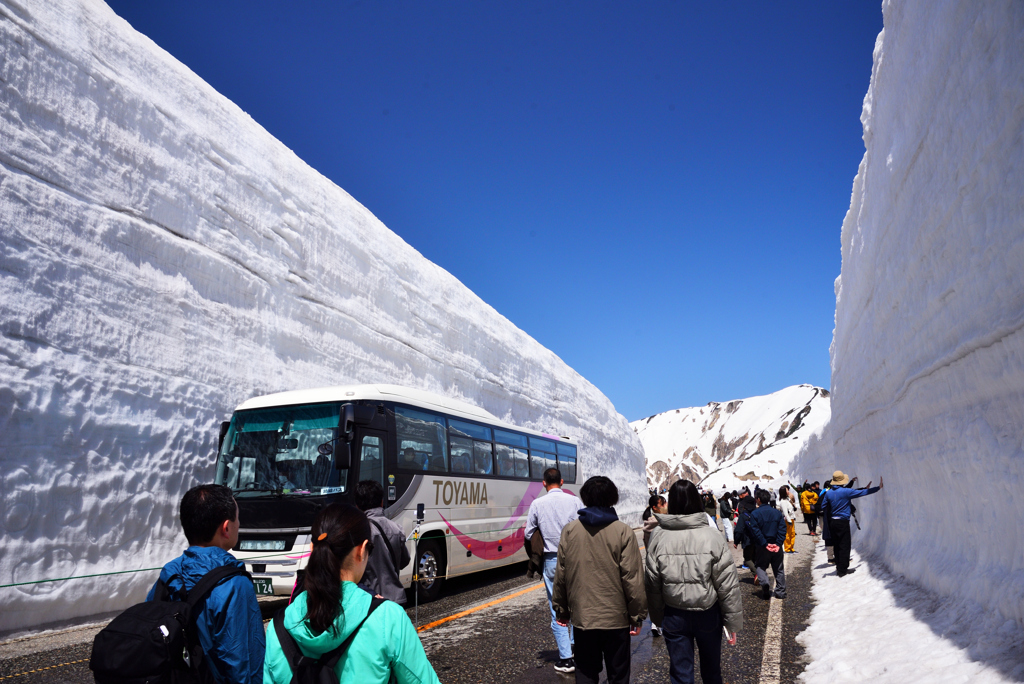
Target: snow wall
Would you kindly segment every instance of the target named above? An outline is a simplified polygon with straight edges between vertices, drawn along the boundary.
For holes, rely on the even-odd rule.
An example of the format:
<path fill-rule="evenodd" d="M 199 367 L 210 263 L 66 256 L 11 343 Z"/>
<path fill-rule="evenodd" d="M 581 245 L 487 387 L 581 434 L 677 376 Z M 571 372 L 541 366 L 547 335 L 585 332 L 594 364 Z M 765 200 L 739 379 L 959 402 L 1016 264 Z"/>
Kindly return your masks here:
<path fill-rule="evenodd" d="M 177 502 L 189 487 L 212 479 L 218 426 L 238 403 L 255 394 L 328 385 L 381 382 L 409 385 L 468 400 L 515 424 L 579 438 L 581 475 L 607 474 L 622 488 L 621 515 L 634 523 L 647 500 L 642 446 L 625 419 L 595 387 L 379 222 L 366 208 L 303 162 L 233 104 L 96 0 L 31 2 L 0 0 L 0 404 L 1 585 L 160 566 L 186 546 L 177 519 Z M 0 588 L 0 633 L 117 610 L 143 598 L 156 573 L 150 572 Z"/>
<path fill-rule="evenodd" d="M 884 29 L 876 41 L 873 72 L 862 115 L 866 151 L 854 183 L 850 208 L 842 227 L 842 271 L 836 282 L 836 322 L 832 349 L 832 418 L 822 441 L 812 441 L 794 467 L 801 477 L 825 480 L 836 467 L 859 476 L 861 485 L 885 475 L 885 489 L 858 506 L 862 531 L 854 533 L 854 545 L 918 584 L 941 595 L 967 599 L 1020 624 L 1024 619 L 1024 537 L 1019 524 L 1024 498 L 1024 131 L 1024 2 L 884 2 Z"/>

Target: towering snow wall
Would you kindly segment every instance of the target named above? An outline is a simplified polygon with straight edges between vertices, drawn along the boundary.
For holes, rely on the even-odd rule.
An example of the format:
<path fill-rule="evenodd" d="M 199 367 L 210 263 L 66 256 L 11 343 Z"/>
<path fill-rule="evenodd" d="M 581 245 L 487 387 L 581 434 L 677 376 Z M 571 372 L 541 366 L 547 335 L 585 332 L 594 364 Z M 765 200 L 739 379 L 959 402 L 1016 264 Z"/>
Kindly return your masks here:
<path fill-rule="evenodd" d="M 885 489 L 859 507 L 863 530 L 855 533 L 855 545 L 883 560 L 895 571 L 940 594 L 967 598 L 1011 620 L 1024 621 L 1024 538 L 1020 526 L 1024 486 L 1024 3 L 1007 0 L 999 2 L 884 2 L 884 28 L 876 43 L 873 72 L 862 115 L 866 151 L 854 183 L 851 205 L 842 228 L 842 272 L 836 283 L 837 308 L 832 357 L 832 416 L 826 439 L 800 457 L 800 466 L 835 467 L 859 475 L 862 483 L 885 476 Z M 821 471 L 806 473 L 820 480 Z"/>
<path fill-rule="evenodd" d="M 646 498 L 642 447 L 627 422 L 595 387 L 394 234 L 349 195 L 310 168 L 239 109 L 96 0 L 31 2 L 0 0 L 0 430 L 0 585 L 159 566 L 183 549 L 176 504 L 189 486 L 212 479 L 218 422 L 249 395 L 330 384 L 384 382 L 411 385 L 468 400 L 513 423 L 579 438 L 581 475 L 608 474 L 621 485 L 625 518 L 637 518 Z M 155 575 L 151 572 L 0 587 L 0 632 L 114 610 L 141 599 Z"/>

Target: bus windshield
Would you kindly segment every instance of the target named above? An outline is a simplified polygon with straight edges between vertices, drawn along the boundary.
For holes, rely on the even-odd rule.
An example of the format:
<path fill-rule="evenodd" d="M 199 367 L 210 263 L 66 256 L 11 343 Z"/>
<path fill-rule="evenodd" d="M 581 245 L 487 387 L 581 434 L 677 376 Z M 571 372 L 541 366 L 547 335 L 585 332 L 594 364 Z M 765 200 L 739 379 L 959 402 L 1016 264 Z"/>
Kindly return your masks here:
<path fill-rule="evenodd" d="M 347 471 L 334 469 L 332 457 L 318 454 L 318 446 L 339 436 L 340 404 L 313 404 L 238 411 L 233 416 L 218 457 L 216 482 L 232 488 L 236 495 L 258 495 L 270 492 L 287 495 L 321 495 L 343 492 L 347 481 Z"/>

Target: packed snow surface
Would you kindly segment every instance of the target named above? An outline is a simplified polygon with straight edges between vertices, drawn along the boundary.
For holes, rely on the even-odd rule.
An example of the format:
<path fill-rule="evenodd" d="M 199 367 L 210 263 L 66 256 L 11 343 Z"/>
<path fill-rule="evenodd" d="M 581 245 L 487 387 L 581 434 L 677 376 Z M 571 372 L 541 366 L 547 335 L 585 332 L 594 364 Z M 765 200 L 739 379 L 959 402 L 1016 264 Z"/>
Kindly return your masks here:
<path fill-rule="evenodd" d="M 809 385 L 791 386 L 768 395 L 724 402 L 712 402 L 702 407 L 676 409 L 630 423 L 642 442 L 646 457 L 648 488 L 663 490 L 679 479 L 688 479 L 718 492 L 724 487 L 731 491 L 744 486 L 776 487 L 787 482 L 792 460 L 810 437 L 820 434 L 830 415 L 829 391 Z"/>
<path fill-rule="evenodd" d="M 884 28 L 875 45 L 873 72 L 862 115 L 866 151 L 854 183 L 850 209 L 842 226 L 842 272 L 836 283 L 836 324 L 832 349 L 832 418 L 820 440 L 812 440 L 794 463 L 794 472 L 813 476 L 838 468 L 876 482 L 884 475 L 885 489 L 860 508 L 861 531 L 853 537 L 860 554 L 952 606 L 974 605 L 987 619 L 966 623 L 998 644 L 1011 623 L 1024 625 L 1024 537 L 1020 523 L 1024 497 L 1024 123 L 1024 3 L 1007 0 L 996 2 L 884 2 Z M 971 657 L 993 663 L 989 649 L 969 648 Z M 907 650 L 907 657 L 920 664 L 926 655 Z M 871 615 L 872 626 L 886 625 L 886 618 Z M 820 650 L 816 656 L 838 660 L 837 655 Z M 862 659 L 876 658 L 871 650 L 861 652 Z M 969 673 L 954 681 L 975 681 Z"/>
<path fill-rule="evenodd" d="M 0 1 L 0 371 L 0 497 L 0 585 L 161 566 L 185 546 L 176 518 L 178 500 L 189 487 L 212 479 L 218 423 L 249 396 L 277 391 L 353 383 L 392 383 L 425 389 L 474 403 L 511 423 L 579 439 L 581 475 L 608 474 L 622 489 L 621 514 L 634 521 L 645 501 L 643 449 L 627 422 L 595 387 L 379 222 L 367 209 L 295 156 L 239 109 L 96 0 Z M 141 599 L 156 575 L 150 572 L 0 587 L 0 633 L 115 610 Z"/>
<path fill-rule="evenodd" d="M 890 572 L 882 564 L 861 559 L 855 550 L 850 559 L 857 573 L 838 578 L 834 565 L 828 565 L 823 544 L 817 544 L 812 562 L 813 595 L 816 602 L 808 628 L 797 636 L 810 661 L 800 678 L 800 682 L 840 684 L 899 684 L 925 681 L 940 684 L 992 684 L 1024 680 L 1024 630 L 1013 621 L 984 610 L 975 602 L 939 597 Z M 863 509 L 882 494 L 859 500 Z"/>

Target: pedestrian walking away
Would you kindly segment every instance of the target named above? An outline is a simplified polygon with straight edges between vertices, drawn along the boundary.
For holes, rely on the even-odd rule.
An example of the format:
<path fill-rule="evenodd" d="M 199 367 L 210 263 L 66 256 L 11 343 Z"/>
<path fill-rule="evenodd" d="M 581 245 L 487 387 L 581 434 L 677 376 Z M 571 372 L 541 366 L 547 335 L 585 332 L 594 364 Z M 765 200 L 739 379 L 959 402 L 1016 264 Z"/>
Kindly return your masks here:
<path fill-rule="evenodd" d="M 643 529 L 643 536 L 645 548 L 648 546 L 651 534 L 651 532 L 659 526 L 657 515 L 663 515 L 667 513 L 667 502 L 666 497 L 656 494 L 650 497 L 648 509 L 645 510 Z M 654 636 L 662 636 L 662 631 L 658 623 L 652 619 L 651 634 Z"/>
<path fill-rule="evenodd" d="M 576 683 L 597 684 L 602 668 L 607 669 L 607 684 L 628 684 L 630 676 L 630 637 L 638 635 L 647 612 L 642 563 L 636 536 L 631 528 L 619 520 L 613 507 L 618 501 L 618 489 L 608 477 L 596 476 L 588 479 L 579 492 L 586 508 L 580 510 L 578 518 L 564 527 L 560 541 L 552 601 L 559 625 L 574 626 L 576 654 Z"/>
<path fill-rule="evenodd" d="M 578 512 L 583 506 L 580 498 L 565 492 L 560 488 L 565 484 L 558 468 L 549 468 L 543 472 L 543 482 L 546 494 L 531 502 L 523 537 L 529 541 L 538 529 L 543 538 L 543 576 L 551 617 L 551 628 L 558 648 L 559 658 L 554 667 L 559 672 L 570 673 L 575 670 L 573 651 L 574 636 L 570 627 L 558 624 L 552 599 L 559 543 L 564 527 L 577 518 Z"/>
<path fill-rule="evenodd" d="M 785 553 L 795 553 L 794 545 L 796 534 L 795 530 L 796 516 L 795 499 L 788 486 L 784 485 L 779 489 L 779 510 L 783 514 L 786 524 L 786 534 L 783 549 Z"/>
<path fill-rule="evenodd" d="M 406 593 L 399 577 L 400 571 L 411 563 L 411 558 L 402 528 L 396 523 L 385 516 L 383 506 L 384 492 L 382 484 L 375 480 L 365 480 L 357 483 L 355 490 L 355 503 L 365 514 L 371 525 L 371 541 L 374 551 L 367 564 L 360 586 L 372 595 L 377 595 L 400 604 L 407 603 Z"/>
<path fill-rule="evenodd" d="M 199 642 L 217 682 L 257 683 L 262 680 L 262 665 L 265 649 L 265 640 L 262 617 L 251 580 L 242 574 L 226 580 L 211 591 L 196 620 Z M 184 553 L 164 566 L 159 578 L 172 594 L 188 592 L 207 572 L 222 566 L 235 566 L 244 570 L 244 564 L 228 552 L 238 544 L 239 521 L 237 505 L 229 488 L 221 485 L 208 484 L 191 488 L 180 501 L 179 516 L 189 546 Z M 152 601 L 157 588 L 155 584 L 146 600 Z"/>
<path fill-rule="evenodd" d="M 781 512 L 770 506 L 770 491 L 762 490 L 757 493 L 756 508 L 749 516 L 749 530 L 755 540 L 756 556 L 755 564 L 757 580 L 761 586 L 762 597 L 766 599 L 773 595 L 780 599 L 786 598 L 786 581 L 784 567 L 784 553 L 782 549 L 786 534 L 785 518 Z M 771 591 L 767 570 L 770 565 L 775 579 L 775 590 Z"/>
<path fill-rule="evenodd" d="M 733 526 L 733 518 L 734 514 L 732 496 L 729 492 L 725 492 L 719 500 L 719 510 L 723 528 L 723 533 L 726 539 L 729 543 L 733 543 L 734 539 Z"/>
<path fill-rule="evenodd" d="M 879 486 L 872 488 L 869 483 L 867 488 L 852 488 L 845 485 L 853 485 L 849 476 L 838 470 L 832 476 L 832 488 L 826 491 L 823 496 L 824 500 L 823 511 L 827 510 L 828 519 L 827 524 L 834 551 L 837 576 L 842 577 L 856 570 L 849 568 L 851 543 L 850 517 L 853 512 L 851 500 L 879 492 L 884 485 L 881 476 Z"/>
<path fill-rule="evenodd" d="M 818 483 L 816 480 L 800 494 L 801 509 L 804 516 L 805 523 L 811 536 L 816 536 L 817 518 L 816 505 L 818 501 Z"/>
<path fill-rule="evenodd" d="M 351 505 L 334 503 L 321 510 L 312 527 L 312 547 L 305 573 L 304 589 L 290 606 L 279 610 L 268 627 L 266 657 L 263 669 L 263 683 L 268 684 L 290 684 L 296 672 L 302 671 L 322 682 L 331 681 L 323 669 L 332 670 L 338 681 L 365 684 L 386 684 L 392 680 L 402 684 L 440 684 L 437 675 L 427 658 L 414 626 L 402 607 L 395 602 L 374 597 L 358 586 L 374 549 L 371 538 L 371 525 L 363 512 Z"/>
<path fill-rule="evenodd" d="M 692 684 L 694 680 L 694 645 L 699 656 L 702 681 L 706 684 L 721 684 L 721 645 L 723 624 L 730 637 L 729 643 L 734 645 L 743 621 L 742 601 L 738 576 L 728 545 L 723 537 L 705 524 L 702 501 L 693 483 L 679 479 L 669 490 L 669 514 L 658 516 L 660 527 L 652 532 L 645 572 L 645 588 L 652 620 L 662 625 L 670 662 L 670 677 L 672 684 Z"/>
<path fill-rule="evenodd" d="M 743 548 L 743 567 L 753 572 L 755 555 L 754 537 L 747 531 L 749 516 L 756 507 L 755 499 L 751 496 L 748 488 L 744 487 L 740 492 L 737 508 L 737 523 L 734 530 L 734 536 L 737 544 L 741 544 Z"/>

